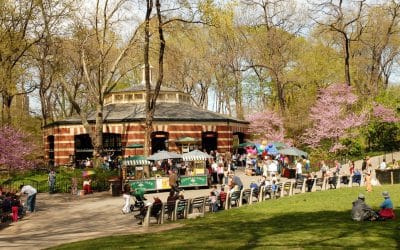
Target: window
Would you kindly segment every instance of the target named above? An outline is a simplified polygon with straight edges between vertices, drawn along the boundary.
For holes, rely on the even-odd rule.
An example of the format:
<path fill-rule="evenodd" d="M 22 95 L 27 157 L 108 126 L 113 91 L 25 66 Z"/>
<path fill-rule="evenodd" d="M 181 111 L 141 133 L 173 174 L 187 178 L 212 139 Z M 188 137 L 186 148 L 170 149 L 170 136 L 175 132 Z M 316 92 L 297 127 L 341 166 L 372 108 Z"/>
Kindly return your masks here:
<path fill-rule="evenodd" d="M 176 101 L 176 95 L 174 94 L 168 94 L 167 100 L 168 99 L 170 101 Z"/>
<path fill-rule="evenodd" d="M 164 94 L 159 94 L 158 99 L 159 100 L 165 100 L 166 95 Z"/>
<path fill-rule="evenodd" d="M 125 96 L 125 100 L 128 101 L 134 100 L 133 99 L 133 95 L 131 94 L 126 94 Z"/>
<path fill-rule="evenodd" d="M 122 101 L 123 101 L 123 95 L 119 94 L 114 96 L 115 101 L 119 102 Z"/>
<path fill-rule="evenodd" d="M 134 96 L 135 100 L 142 100 L 143 98 L 143 94 L 135 94 Z"/>

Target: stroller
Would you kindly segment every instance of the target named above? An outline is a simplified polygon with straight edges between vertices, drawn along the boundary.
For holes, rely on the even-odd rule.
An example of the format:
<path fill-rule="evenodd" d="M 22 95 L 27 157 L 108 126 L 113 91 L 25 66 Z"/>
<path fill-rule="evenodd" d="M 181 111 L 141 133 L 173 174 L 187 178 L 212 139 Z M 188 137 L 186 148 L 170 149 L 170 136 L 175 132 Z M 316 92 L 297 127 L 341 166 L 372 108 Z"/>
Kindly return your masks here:
<path fill-rule="evenodd" d="M 135 190 L 137 191 L 133 191 L 133 193 L 131 197 L 133 196 L 134 197 L 134 201 L 130 207 L 130 211 L 132 212 L 136 210 L 139 210 L 145 206 L 145 201 L 147 200 L 144 196 L 144 190 L 139 188 Z"/>

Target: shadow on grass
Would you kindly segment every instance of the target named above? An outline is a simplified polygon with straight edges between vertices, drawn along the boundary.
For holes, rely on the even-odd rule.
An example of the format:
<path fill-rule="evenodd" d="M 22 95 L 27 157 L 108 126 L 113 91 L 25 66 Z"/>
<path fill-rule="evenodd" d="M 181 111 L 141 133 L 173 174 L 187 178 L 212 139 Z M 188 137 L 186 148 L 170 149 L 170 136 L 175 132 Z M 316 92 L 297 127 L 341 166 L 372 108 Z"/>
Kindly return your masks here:
<path fill-rule="evenodd" d="M 273 216 L 259 212 L 253 213 L 251 218 L 246 217 L 246 213 L 241 213 L 240 208 L 235 211 L 231 210 L 221 216 L 210 216 L 204 219 L 195 220 L 183 227 L 161 233 L 107 237 L 60 246 L 59 249 L 88 249 L 123 248 L 132 249 L 141 248 L 164 249 L 251 249 L 280 248 L 284 249 L 293 248 L 344 248 L 348 249 L 357 248 L 400 248 L 400 232 L 397 221 L 371 222 L 353 222 L 350 218 L 350 211 L 339 212 L 335 211 L 302 212 L 279 214 Z"/>

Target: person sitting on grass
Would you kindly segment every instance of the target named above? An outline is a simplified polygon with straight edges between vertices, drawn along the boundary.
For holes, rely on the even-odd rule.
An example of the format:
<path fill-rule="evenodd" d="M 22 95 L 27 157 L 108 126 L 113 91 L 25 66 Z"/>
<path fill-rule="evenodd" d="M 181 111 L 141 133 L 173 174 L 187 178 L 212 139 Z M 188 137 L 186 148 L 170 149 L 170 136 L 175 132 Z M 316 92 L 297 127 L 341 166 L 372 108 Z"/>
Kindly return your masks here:
<path fill-rule="evenodd" d="M 365 197 L 363 194 L 359 194 L 358 199 L 352 203 L 353 205 L 352 209 L 351 216 L 354 221 L 374 221 L 378 219 L 379 219 L 379 215 L 374 211 L 365 202 Z"/>
<path fill-rule="evenodd" d="M 380 217 L 383 219 L 395 219 L 395 214 L 393 208 L 393 204 L 387 191 L 384 191 L 382 194 L 384 198 L 384 200 L 380 207 L 381 208 L 379 212 L 378 212 Z"/>

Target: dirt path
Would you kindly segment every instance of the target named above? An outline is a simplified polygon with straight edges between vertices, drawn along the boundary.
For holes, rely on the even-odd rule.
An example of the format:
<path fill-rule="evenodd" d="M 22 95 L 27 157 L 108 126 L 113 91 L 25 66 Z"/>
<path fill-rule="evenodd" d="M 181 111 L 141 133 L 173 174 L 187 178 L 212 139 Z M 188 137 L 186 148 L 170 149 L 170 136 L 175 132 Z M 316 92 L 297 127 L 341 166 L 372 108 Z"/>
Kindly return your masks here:
<path fill-rule="evenodd" d="M 82 197 L 73 197 L 68 194 L 38 194 L 37 199 L 37 207 L 38 211 L 33 214 L 28 215 L 21 220 L 0 229 L 0 249 L 41 249 L 65 243 L 119 234 L 128 234 L 146 232 L 152 232 L 170 229 L 179 226 L 179 224 L 167 224 L 160 226 L 152 226 L 147 229 L 137 225 L 137 221 L 132 214 L 125 215 L 120 211 L 123 205 L 123 201 L 122 197 L 112 197 L 109 192 L 104 192 Z M 200 189 L 198 190 L 185 190 L 185 198 L 191 198 L 202 195 L 209 195 L 209 189 Z M 245 176 L 241 170 L 237 173 L 241 178 L 246 188 L 248 188 L 251 181 L 260 178 L 255 176 Z M 153 196 L 158 195 L 162 201 L 166 201 L 167 192 L 146 194 L 146 197 L 151 200 Z M 381 160 L 382 156 L 372 158 L 373 165 L 377 166 Z M 400 152 L 393 154 L 394 159 L 400 159 Z M 356 166 L 361 168 L 361 162 L 357 161 Z M 387 160 L 391 161 L 391 154 L 387 156 Z"/>

